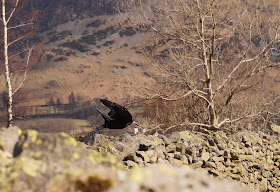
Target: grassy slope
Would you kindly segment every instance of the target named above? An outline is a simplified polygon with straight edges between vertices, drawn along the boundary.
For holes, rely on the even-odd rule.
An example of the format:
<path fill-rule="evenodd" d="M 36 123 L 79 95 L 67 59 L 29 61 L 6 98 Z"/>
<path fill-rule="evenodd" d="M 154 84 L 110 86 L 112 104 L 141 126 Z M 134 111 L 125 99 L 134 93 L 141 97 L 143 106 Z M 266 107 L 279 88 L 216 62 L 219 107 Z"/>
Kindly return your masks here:
<path fill-rule="evenodd" d="M 41 49 L 42 53 L 42 57 L 39 62 L 33 63 L 32 68 L 28 73 L 28 78 L 24 85 L 27 96 L 27 101 L 22 105 L 29 105 L 44 104 L 49 100 L 50 96 L 61 98 L 62 102 L 67 102 L 67 96 L 73 91 L 82 95 L 91 97 L 92 98 L 107 97 L 118 102 L 124 96 L 128 94 L 134 95 L 128 88 L 127 77 L 134 76 L 142 81 L 147 81 L 147 77 L 143 75 L 144 71 L 148 64 L 148 60 L 144 57 L 137 53 L 132 49 L 142 38 L 141 34 L 120 37 L 119 32 L 110 33 L 103 39 L 96 41 L 96 45 L 91 45 L 84 42 L 82 45 L 87 46 L 88 51 L 83 52 L 70 48 L 58 46 L 66 42 L 78 41 L 87 35 L 91 35 L 96 32 L 107 29 L 109 27 L 115 26 L 119 18 L 115 15 L 111 16 L 99 16 L 82 20 L 77 20 L 59 25 L 51 30 L 39 35 L 44 39 L 42 43 L 37 45 L 36 49 Z M 273 79 L 280 79 L 280 74 L 267 74 L 266 81 L 270 86 L 264 87 L 268 91 L 275 90 L 276 93 L 280 93 L 280 88 L 279 83 Z M 101 25 L 88 27 L 86 26 L 98 20 L 101 21 Z M 3 80 L 0 83 L 0 92 L 4 90 L 5 85 Z M 20 82 L 18 77 L 14 76 L 15 82 Z M 112 45 L 103 45 L 107 42 L 113 42 Z M 277 3 L 277 0 L 271 0 L 271 2 Z M 53 50 L 59 50 L 63 52 L 61 53 Z M 48 56 L 53 57 L 48 60 Z M 69 55 L 66 53 L 72 53 Z"/>
<path fill-rule="evenodd" d="M 117 100 L 128 93 L 126 81 L 126 77 L 131 75 L 132 73 L 145 81 L 144 71 L 144 67 L 147 63 L 144 57 L 136 54 L 132 47 L 139 41 L 138 35 L 120 37 L 119 30 L 112 34 L 109 32 L 106 36 L 106 38 L 96 41 L 96 45 L 87 44 L 86 42 L 80 43 L 89 51 L 81 52 L 72 48 L 59 46 L 66 42 L 79 41 L 84 36 L 89 35 L 115 25 L 111 18 L 116 18 L 116 16 L 99 16 L 94 18 L 68 22 L 62 25 L 58 25 L 56 28 L 39 35 L 45 39 L 42 44 L 36 46 L 41 50 L 43 56 L 38 63 L 33 63 L 32 68 L 28 73 L 28 78 L 24 84 L 24 88 L 27 93 L 27 102 L 23 105 L 31 105 L 44 104 L 49 100 L 50 96 L 62 98 L 62 102 L 67 102 L 67 96 L 73 91 L 82 95 L 92 97 L 90 98 L 106 97 Z M 99 19 L 103 24 L 97 27 L 87 27 L 87 25 Z M 72 34 L 62 35 L 65 31 Z M 0 87 L 5 87 L 2 80 Z M 136 68 L 136 63 L 142 65 Z M 50 40 L 54 40 L 55 38 L 59 38 L 54 41 L 50 42 Z M 109 41 L 109 45 L 104 44 Z M 20 79 L 19 76 L 14 79 Z M 51 55 L 52 58 L 48 60 Z M 3 90 L 0 88 L 0 92 Z M 99 55 L 94 54 L 99 53 Z"/>

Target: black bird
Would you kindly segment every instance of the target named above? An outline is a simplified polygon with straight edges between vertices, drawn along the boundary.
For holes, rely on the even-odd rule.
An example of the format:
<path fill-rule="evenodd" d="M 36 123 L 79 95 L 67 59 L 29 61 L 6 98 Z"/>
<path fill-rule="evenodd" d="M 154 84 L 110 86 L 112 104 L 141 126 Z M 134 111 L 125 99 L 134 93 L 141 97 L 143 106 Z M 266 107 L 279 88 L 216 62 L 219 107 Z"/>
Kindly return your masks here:
<path fill-rule="evenodd" d="M 81 141 L 87 144 L 87 145 L 91 145 L 95 144 L 98 140 L 100 136 L 99 133 L 100 129 L 104 128 L 115 129 L 123 129 L 132 123 L 137 125 L 139 124 L 134 121 L 133 122 L 132 116 L 126 108 L 118 104 L 105 99 L 100 99 L 101 102 L 110 109 L 109 113 L 107 115 L 102 112 L 97 108 L 96 109 L 102 116 L 104 118 L 105 122 L 103 125 L 99 127 L 95 130 L 87 134 Z"/>
<path fill-rule="evenodd" d="M 102 112 L 98 109 L 96 108 L 97 111 L 101 114 L 105 121 L 105 122 L 100 128 L 118 129 L 122 129 L 133 123 L 137 125 L 138 125 L 134 120 L 133 122 L 132 116 L 126 108 L 118 104 L 105 99 L 100 99 L 101 102 L 110 109 L 110 111 L 107 115 Z"/>

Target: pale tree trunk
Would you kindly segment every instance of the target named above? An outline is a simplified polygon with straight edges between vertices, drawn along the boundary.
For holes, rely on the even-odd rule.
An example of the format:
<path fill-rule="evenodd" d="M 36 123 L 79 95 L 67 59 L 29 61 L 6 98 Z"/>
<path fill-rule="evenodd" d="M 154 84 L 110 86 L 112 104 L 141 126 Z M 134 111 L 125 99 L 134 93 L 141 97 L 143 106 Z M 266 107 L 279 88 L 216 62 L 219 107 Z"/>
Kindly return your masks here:
<path fill-rule="evenodd" d="M 12 40 L 8 38 L 8 30 L 24 27 L 33 25 L 33 22 L 27 21 L 11 27 L 8 26 L 13 16 L 18 18 L 19 17 L 15 16 L 14 15 L 18 7 L 18 4 L 20 0 L 16 0 L 12 9 L 6 12 L 6 0 L 2 0 L 2 16 L 0 19 L 4 27 L 0 30 L 3 30 L 3 55 L 5 70 L 5 78 L 8 95 L 7 104 L 7 127 L 11 127 L 13 122 L 13 95 L 22 87 L 23 83 L 26 79 L 28 66 L 29 65 L 30 57 L 34 46 L 30 47 L 29 47 L 27 43 L 27 47 L 28 48 L 23 51 L 24 52 L 28 51 L 28 55 L 26 63 L 25 70 L 20 70 L 24 72 L 23 77 L 19 85 L 13 85 L 14 89 L 12 89 L 11 75 L 9 63 L 9 54 L 8 49 L 12 44 L 17 42 L 21 40 L 25 37 L 26 37 L 27 33 L 17 38 Z"/>
<path fill-rule="evenodd" d="M 8 53 L 8 30 L 6 16 L 5 11 L 5 0 L 2 0 L 2 19 L 4 36 L 3 39 L 4 58 L 5 72 L 5 78 L 8 91 L 7 111 L 7 118 L 8 116 L 7 123 L 7 127 L 11 127 L 12 125 L 13 117 L 12 104 L 13 106 L 12 89 L 10 74 L 9 68 Z"/>

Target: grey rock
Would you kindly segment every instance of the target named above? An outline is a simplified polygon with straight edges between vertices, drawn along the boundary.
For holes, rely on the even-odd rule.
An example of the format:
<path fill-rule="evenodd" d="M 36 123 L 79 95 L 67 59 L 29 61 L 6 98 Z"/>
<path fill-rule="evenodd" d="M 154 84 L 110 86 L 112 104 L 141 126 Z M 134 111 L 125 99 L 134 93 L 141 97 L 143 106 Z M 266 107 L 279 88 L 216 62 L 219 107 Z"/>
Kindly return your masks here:
<path fill-rule="evenodd" d="M 239 160 L 238 154 L 234 151 L 231 151 L 230 154 L 232 162 L 233 161 Z"/>
<path fill-rule="evenodd" d="M 176 150 L 176 145 L 173 143 L 172 143 L 166 147 L 166 152 L 170 153 L 174 153 Z"/>
<path fill-rule="evenodd" d="M 176 146 L 176 151 L 181 153 L 185 153 L 186 149 L 186 145 L 183 143 L 177 143 Z"/>
<path fill-rule="evenodd" d="M 211 159 L 212 161 L 217 162 L 221 162 L 225 159 L 222 157 L 212 156 Z"/>
<path fill-rule="evenodd" d="M 148 154 L 145 153 L 145 151 L 137 151 L 136 154 L 136 156 L 142 158 L 143 161 L 146 162 L 150 162 L 150 158 L 149 158 Z"/>
<path fill-rule="evenodd" d="M 181 161 L 185 164 L 189 164 L 189 159 L 184 155 L 181 156 Z"/>
<path fill-rule="evenodd" d="M 223 156 L 226 158 L 231 158 L 230 152 L 227 150 L 225 150 Z"/>
<path fill-rule="evenodd" d="M 172 191 L 181 192 L 219 192 L 252 192 L 252 190 L 237 183 L 227 181 L 223 181 L 212 178 L 207 175 L 191 169 L 180 167 L 175 167 L 168 165 L 155 165 L 147 167 L 141 169 L 133 170 L 129 173 L 128 180 L 123 181 L 120 185 L 113 189 L 109 190 L 109 192 L 122 191 L 126 191 L 141 192 L 145 191 L 164 192 L 174 192 Z M 136 181 L 135 178 L 139 178 Z"/>
<path fill-rule="evenodd" d="M 168 158 L 169 163 L 172 165 L 178 166 L 182 166 L 183 164 L 183 162 L 177 159 L 173 158 L 169 157 L 171 158 Z"/>
<path fill-rule="evenodd" d="M 135 161 L 139 166 L 144 166 L 144 163 L 143 158 L 139 157 L 137 157 L 136 156 Z"/>
<path fill-rule="evenodd" d="M 218 162 L 215 163 L 218 171 L 222 173 L 223 171 L 224 173 L 225 167 L 223 164 L 224 163 Z"/>
<path fill-rule="evenodd" d="M 156 162 L 167 163 L 179 166 L 183 164 L 187 164 L 191 167 L 198 169 L 204 170 L 211 174 L 220 178 L 229 177 L 240 182 L 252 184 L 260 189 L 264 184 L 269 191 L 271 186 L 274 190 L 280 181 L 280 174 L 279 170 L 280 164 L 280 140 L 276 137 L 268 135 L 261 135 L 260 133 L 249 131 L 245 131 L 228 134 L 223 132 L 218 132 L 206 134 L 194 134 L 189 131 L 171 133 L 169 136 L 159 135 L 158 138 L 159 142 L 152 136 L 140 136 L 128 137 L 129 144 L 125 141 L 121 144 L 130 148 L 130 146 L 142 144 L 141 152 L 134 156 L 133 156 L 139 147 L 133 148 L 129 151 L 124 148 L 116 147 L 117 150 L 127 151 L 124 159 L 134 161 L 141 166 Z M 267 184 L 261 182 L 265 177 L 268 181 Z M 270 179 L 275 177 L 276 181 L 271 182 Z M 116 146 L 121 145 L 119 142 Z M 263 137 L 265 140 L 261 141 Z"/>
<path fill-rule="evenodd" d="M 190 167 L 197 169 L 197 168 L 201 168 L 203 164 L 203 161 L 199 161 L 190 165 L 192 166 Z"/>
<path fill-rule="evenodd" d="M 267 179 L 263 178 L 261 181 L 260 186 L 260 191 L 267 191 L 268 189 L 268 183 Z"/>
<path fill-rule="evenodd" d="M 174 153 L 168 153 L 167 156 L 169 158 L 174 158 Z"/>
<path fill-rule="evenodd" d="M 174 132 L 169 136 L 169 140 L 173 143 L 176 143 L 181 140 L 180 133 L 178 132 Z"/>
<path fill-rule="evenodd" d="M 233 180 L 240 181 L 241 180 L 241 176 L 238 174 L 230 174 L 230 176 Z"/>
<path fill-rule="evenodd" d="M 90 132 L 82 139 L 82 143 L 83 142 L 88 145 L 91 146 L 96 144 L 99 140 L 101 136 L 100 135 L 98 132 L 98 131 L 95 130 Z"/>
<path fill-rule="evenodd" d="M 0 150 L 2 147 L 4 151 L 5 151 L 12 156 L 14 151 L 14 148 L 19 139 L 19 135 L 21 134 L 21 130 L 18 127 L 14 126 L 13 127 L 5 128 L 0 128 Z"/>
<path fill-rule="evenodd" d="M 195 163 L 199 161 L 201 161 L 201 157 L 194 157 L 196 158 L 192 158 L 192 162 Z"/>
<path fill-rule="evenodd" d="M 203 152 L 201 156 L 201 160 L 206 161 L 208 161 L 210 158 L 210 153 L 208 152 Z"/>
<path fill-rule="evenodd" d="M 179 152 L 175 152 L 174 154 L 174 158 L 180 160 L 181 160 L 181 153 Z"/>
<path fill-rule="evenodd" d="M 145 153 L 149 158 L 150 159 L 149 163 L 153 163 L 157 162 L 157 157 L 158 159 L 157 153 L 153 150 L 148 150 L 150 151 L 146 151 Z"/>
<path fill-rule="evenodd" d="M 138 167 L 138 164 L 130 160 L 126 161 L 124 161 L 124 164 L 129 168 L 133 168 Z"/>
<path fill-rule="evenodd" d="M 213 152 L 219 155 L 221 154 L 221 153 L 218 147 L 216 146 L 210 146 L 210 152 Z"/>
<path fill-rule="evenodd" d="M 219 150 L 223 150 L 227 148 L 226 144 L 220 143 L 218 144 L 217 145 L 217 146 Z"/>
<path fill-rule="evenodd" d="M 130 134 L 128 133 L 126 133 L 119 138 L 121 142 L 126 143 L 131 143 L 135 142 L 135 138 Z"/>
<path fill-rule="evenodd" d="M 138 151 L 146 151 L 150 148 L 152 148 L 150 147 L 154 145 L 154 144 L 151 140 L 145 139 L 141 139 L 139 145 Z"/>
<path fill-rule="evenodd" d="M 189 155 L 186 155 L 187 159 L 188 157 L 189 163 L 195 163 L 193 161 L 193 157 Z"/>
<path fill-rule="evenodd" d="M 204 163 L 204 166 L 207 168 L 212 168 L 216 169 L 217 167 L 215 163 L 213 162 L 208 161 Z"/>
<path fill-rule="evenodd" d="M 164 135 L 161 135 L 161 134 L 157 137 L 161 139 L 162 139 L 165 145 L 167 145 L 171 144 L 171 140 Z"/>
<path fill-rule="evenodd" d="M 164 159 L 158 158 L 157 163 L 169 164 L 168 163 L 170 162 L 168 160 Z"/>
<path fill-rule="evenodd" d="M 191 147 L 187 147 L 185 150 L 185 153 L 189 155 L 193 155 L 194 153 L 193 154 L 193 149 Z M 280 155 L 279 158 L 280 160 Z"/>
<path fill-rule="evenodd" d="M 130 153 L 132 154 L 128 154 L 128 155 L 124 157 L 123 161 L 129 161 L 127 160 L 134 161 L 135 161 L 135 153 Z"/>
<path fill-rule="evenodd" d="M 157 157 L 163 159 L 165 158 L 165 153 L 162 149 L 158 148 L 155 148 L 154 150 Z"/>
<path fill-rule="evenodd" d="M 262 170 L 262 176 L 265 178 L 271 178 L 273 175 L 270 171 Z"/>

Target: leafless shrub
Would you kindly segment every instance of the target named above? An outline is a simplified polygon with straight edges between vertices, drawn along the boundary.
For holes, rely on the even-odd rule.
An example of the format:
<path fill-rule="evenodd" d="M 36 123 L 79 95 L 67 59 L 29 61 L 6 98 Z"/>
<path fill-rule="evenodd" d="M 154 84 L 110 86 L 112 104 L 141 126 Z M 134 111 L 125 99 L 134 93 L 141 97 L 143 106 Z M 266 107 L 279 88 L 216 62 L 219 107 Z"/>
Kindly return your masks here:
<path fill-rule="evenodd" d="M 131 78 L 135 92 L 138 96 L 147 100 L 161 100 L 167 103 L 162 102 L 157 106 L 158 111 L 150 113 L 155 114 L 157 119 L 168 127 L 179 126 L 205 127 L 213 130 L 231 128 L 246 127 L 246 121 L 252 122 L 267 110 L 266 105 L 270 102 L 263 98 L 266 83 L 265 79 L 268 73 L 279 73 L 279 55 L 275 54 L 279 50 L 280 38 L 280 16 L 279 5 L 262 1 L 255 2 L 239 0 L 228 1 L 224 0 L 210 0 L 206 1 L 198 0 L 153 0 L 131 8 L 132 11 L 123 14 L 125 22 L 122 23 L 123 27 L 132 26 L 136 29 L 143 27 L 148 28 L 148 37 L 138 45 L 138 49 L 150 59 L 151 65 L 149 69 L 150 79 L 149 83 L 136 79 Z M 269 94 L 265 93 L 269 99 Z"/>

